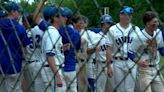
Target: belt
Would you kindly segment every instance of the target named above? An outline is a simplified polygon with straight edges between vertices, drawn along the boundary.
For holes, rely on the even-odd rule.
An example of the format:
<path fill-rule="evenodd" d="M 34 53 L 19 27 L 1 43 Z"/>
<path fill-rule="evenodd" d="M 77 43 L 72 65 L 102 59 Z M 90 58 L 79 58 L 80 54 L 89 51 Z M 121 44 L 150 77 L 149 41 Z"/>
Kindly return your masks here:
<path fill-rule="evenodd" d="M 128 60 L 128 57 L 112 57 L 116 60 Z"/>
<path fill-rule="evenodd" d="M 149 67 L 155 67 L 157 65 L 149 65 Z"/>
<path fill-rule="evenodd" d="M 98 62 L 105 64 L 107 62 L 105 61 L 104 61 L 93 59 L 93 64 L 97 64 L 95 63 Z"/>
<path fill-rule="evenodd" d="M 86 61 L 84 59 L 80 59 L 81 63 L 82 62 Z"/>
<path fill-rule="evenodd" d="M 39 60 L 36 60 L 32 61 L 27 61 L 29 64 L 35 62 L 39 62 Z"/>
<path fill-rule="evenodd" d="M 64 66 L 64 64 L 60 64 L 62 65 L 56 65 L 60 67 L 58 68 L 63 68 Z M 45 65 L 42 66 L 44 67 L 49 67 L 49 65 L 47 64 Z"/>

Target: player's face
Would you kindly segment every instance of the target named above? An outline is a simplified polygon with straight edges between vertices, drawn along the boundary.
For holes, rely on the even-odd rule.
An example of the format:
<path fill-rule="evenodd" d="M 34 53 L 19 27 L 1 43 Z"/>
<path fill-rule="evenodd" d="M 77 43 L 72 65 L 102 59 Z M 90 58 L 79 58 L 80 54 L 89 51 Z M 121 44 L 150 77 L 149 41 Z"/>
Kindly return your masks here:
<path fill-rule="evenodd" d="M 132 16 L 133 15 L 127 14 L 126 14 L 122 13 L 124 14 L 120 14 L 120 22 L 125 23 L 127 24 L 131 22 Z"/>
<path fill-rule="evenodd" d="M 11 10 L 11 15 L 15 18 L 13 19 L 18 19 L 20 17 L 20 13 L 17 11 L 13 10 L 12 12 Z"/>
<path fill-rule="evenodd" d="M 154 31 L 156 31 L 159 25 L 159 22 L 157 18 L 152 19 L 149 23 L 148 21 L 147 26 L 148 27 Z"/>
<path fill-rule="evenodd" d="M 105 23 L 104 22 L 103 27 L 104 30 L 102 30 L 106 33 L 108 30 L 112 25 L 111 23 Z"/>
<path fill-rule="evenodd" d="M 60 16 L 61 24 L 64 25 L 66 24 L 67 19 L 68 18 L 64 16 Z"/>
<path fill-rule="evenodd" d="M 76 30 L 77 29 L 79 31 L 80 31 L 85 28 L 85 22 L 83 20 L 79 20 L 78 22 L 73 24 Z"/>

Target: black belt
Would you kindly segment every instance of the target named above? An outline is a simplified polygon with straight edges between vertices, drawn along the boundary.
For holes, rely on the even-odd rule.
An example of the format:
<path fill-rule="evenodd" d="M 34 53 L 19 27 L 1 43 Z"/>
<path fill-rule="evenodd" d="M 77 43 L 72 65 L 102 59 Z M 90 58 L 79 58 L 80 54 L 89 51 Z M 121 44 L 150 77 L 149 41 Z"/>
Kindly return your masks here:
<path fill-rule="evenodd" d="M 81 63 L 82 62 L 86 61 L 84 59 L 80 59 Z"/>
<path fill-rule="evenodd" d="M 106 63 L 106 61 L 102 61 L 98 60 L 96 61 L 96 59 L 93 59 L 93 64 L 96 64 L 96 62 L 99 61 L 104 64 Z"/>
<path fill-rule="evenodd" d="M 49 65 L 43 65 L 43 67 L 49 67 Z"/>
<path fill-rule="evenodd" d="M 49 67 L 49 65 L 47 64 L 45 65 L 42 66 L 44 67 Z M 63 68 L 63 65 L 59 65 L 59 68 Z"/>
<path fill-rule="evenodd" d="M 112 57 L 116 60 L 128 60 L 128 57 Z"/>
<path fill-rule="evenodd" d="M 27 61 L 29 64 L 35 62 L 39 62 L 39 60 L 36 60 L 32 61 Z"/>
<path fill-rule="evenodd" d="M 157 65 L 149 65 L 149 67 L 155 67 Z"/>

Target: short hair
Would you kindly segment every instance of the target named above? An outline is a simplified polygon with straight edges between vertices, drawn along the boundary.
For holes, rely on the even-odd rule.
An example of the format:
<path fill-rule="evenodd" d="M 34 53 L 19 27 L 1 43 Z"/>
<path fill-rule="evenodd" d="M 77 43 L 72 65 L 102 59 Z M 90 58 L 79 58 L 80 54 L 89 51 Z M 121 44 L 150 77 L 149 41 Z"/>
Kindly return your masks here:
<path fill-rule="evenodd" d="M 155 13 L 151 11 L 147 11 L 144 15 L 143 18 L 143 22 L 146 26 L 146 23 L 157 17 Z"/>
<path fill-rule="evenodd" d="M 73 17 L 72 20 L 73 23 L 77 23 L 77 22 L 82 20 L 82 21 L 86 22 L 85 21 L 84 19 L 86 18 L 82 15 L 77 15 Z"/>
<path fill-rule="evenodd" d="M 33 20 L 33 14 L 27 14 L 29 15 L 24 15 L 22 18 L 22 22 L 27 24 L 28 26 L 32 28 L 36 26 L 36 25 Z M 28 24 L 29 22 L 29 26 Z"/>

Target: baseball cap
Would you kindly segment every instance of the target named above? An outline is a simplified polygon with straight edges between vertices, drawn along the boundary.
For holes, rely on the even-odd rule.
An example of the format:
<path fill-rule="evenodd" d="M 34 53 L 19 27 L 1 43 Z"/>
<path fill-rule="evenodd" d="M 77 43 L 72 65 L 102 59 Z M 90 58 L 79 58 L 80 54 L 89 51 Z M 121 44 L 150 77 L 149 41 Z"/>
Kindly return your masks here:
<path fill-rule="evenodd" d="M 6 16 L 6 14 L 5 10 L 0 10 L 0 17 L 2 17 Z"/>
<path fill-rule="evenodd" d="M 49 6 L 45 8 L 43 12 L 43 17 L 44 15 L 45 20 L 49 20 L 50 19 L 54 16 L 58 16 L 59 14 L 59 9 L 57 7 L 53 6 Z"/>
<path fill-rule="evenodd" d="M 126 6 L 124 6 L 120 8 L 120 14 L 133 14 L 134 11 L 132 7 Z"/>
<path fill-rule="evenodd" d="M 22 11 L 20 7 L 17 3 L 13 2 L 8 2 L 10 3 L 7 3 L 4 7 L 5 10 L 9 12 L 11 12 L 13 10 L 20 12 Z"/>
<path fill-rule="evenodd" d="M 100 19 L 100 22 L 103 23 L 113 23 L 112 17 L 110 15 L 106 14 L 104 15 L 102 15 Z"/>
<path fill-rule="evenodd" d="M 63 16 L 65 16 L 69 19 L 71 19 L 73 15 L 73 14 L 72 10 L 67 7 L 61 7 L 60 9 L 62 17 Z"/>

